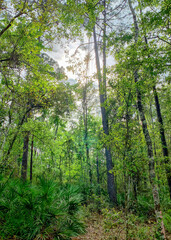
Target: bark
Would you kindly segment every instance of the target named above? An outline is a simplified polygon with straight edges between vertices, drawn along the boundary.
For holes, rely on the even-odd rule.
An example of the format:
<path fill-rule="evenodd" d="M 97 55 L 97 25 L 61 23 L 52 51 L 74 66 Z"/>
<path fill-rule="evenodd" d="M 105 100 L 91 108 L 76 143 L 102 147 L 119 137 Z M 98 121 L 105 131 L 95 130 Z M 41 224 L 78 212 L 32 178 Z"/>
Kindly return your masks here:
<path fill-rule="evenodd" d="M 142 125 L 142 128 L 145 139 L 148 152 L 149 164 L 149 176 L 152 189 L 154 204 L 156 219 L 159 225 L 161 232 L 160 231 L 161 237 L 165 239 L 165 234 L 163 222 L 161 214 L 160 205 L 159 195 L 156 183 L 155 182 L 155 164 L 153 155 L 153 151 L 152 142 L 149 133 L 146 118 L 144 113 L 144 109 L 142 103 L 142 99 L 140 91 L 137 86 L 137 104 L 139 112 Z M 135 33 L 135 45 L 136 45 L 138 40 L 139 30 L 135 12 L 133 7 L 132 6 L 131 0 L 128 0 L 129 6 L 133 17 Z M 136 84 L 139 80 L 138 69 L 136 68 L 134 68 L 134 78 Z"/>
<path fill-rule="evenodd" d="M 85 182 L 84 168 L 83 161 L 83 153 L 81 143 L 80 145 L 81 139 L 79 139 L 78 148 L 78 154 L 81 166 L 81 170 L 80 179 L 81 182 Z M 79 130 L 81 131 L 81 127 Z"/>
<path fill-rule="evenodd" d="M 134 198 L 137 203 L 137 177 L 135 176 L 133 176 L 133 183 L 134 197 Z"/>
<path fill-rule="evenodd" d="M 152 108 L 152 104 L 150 101 L 150 114 L 152 126 L 153 133 L 154 133 L 154 126 L 153 115 Z M 157 156 L 156 149 L 156 143 L 155 138 L 155 134 L 153 134 L 153 139 L 154 138 L 153 142 L 154 148 L 153 146 L 154 150 L 155 158 Z"/>
<path fill-rule="evenodd" d="M 32 137 L 31 148 L 31 152 L 30 165 L 30 181 L 32 181 L 32 176 L 33 162 L 33 146 L 34 144 L 33 139 L 33 135 Z"/>
<path fill-rule="evenodd" d="M 103 90 L 102 75 L 101 76 L 100 63 L 98 51 L 98 47 L 96 38 L 96 34 L 95 27 L 93 28 L 94 46 L 96 62 L 97 74 L 99 86 L 99 93 L 101 110 L 102 120 L 103 130 L 105 135 L 109 135 L 109 132 L 108 123 L 106 110 L 104 106 L 106 98 L 105 99 L 105 94 Z M 113 165 L 112 160 L 111 151 L 110 147 L 105 146 L 106 165 L 107 167 L 107 182 L 108 192 L 110 200 L 113 204 L 117 204 L 117 195 L 116 186 L 113 173 L 111 173 L 109 172 L 113 170 Z"/>
<path fill-rule="evenodd" d="M 26 134 L 24 138 L 23 154 L 22 162 L 21 175 L 21 179 L 25 181 L 26 181 L 27 177 L 27 167 L 28 157 L 28 153 L 29 137 L 29 132 L 26 132 Z"/>
<path fill-rule="evenodd" d="M 125 125 L 126 129 L 125 149 L 124 156 L 124 177 L 125 195 L 125 209 L 126 227 L 126 240 L 130 239 L 129 238 L 129 223 L 128 225 L 129 218 L 128 214 L 129 206 L 130 186 L 130 169 L 128 168 L 129 164 L 130 158 L 129 159 L 125 156 L 127 156 L 129 151 L 130 151 L 130 144 L 129 146 L 130 135 L 129 120 L 130 122 L 129 105 L 129 100 L 130 94 L 126 102 L 126 121 Z"/>
<path fill-rule="evenodd" d="M 0 59 L 0 62 L 9 61 L 11 60 L 11 58 L 8 58 L 4 59 Z"/>
<path fill-rule="evenodd" d="M 57 138 L 58 131 L 59 125 L 59 119 L 58 122 L 56 124 L 55 135 L 54 140 L 58 139 Z"/>
<path fill-rule="evenodd" d="M 92 168 L 90 160 L 89 146 L 88 139 L 88 101 L 87 97 L 88 89 L 88 78 L 86 75 L 86 81 L 84 87 L 83 85 L 82 100 L 83 115 L 84 125 L 84 140 L 86 151 L 86 158 L 87 162 L 88 172 L 90 184 L 91 188 L 92 186 Z M 88 53 L 86 63 L 86 74 L 88 74 L 89 65 L 90 53 L 88 49 Z"/>
<path fill-rule="evenodd" d="M 88 121 L 87 123 L 88 117 L 87 100 L 87 81 L 83 89 L 83 103 L 82 101 L 83 112 L 84 128 L 84 138 L 86 150 L 86 155 L 88 170 L 90 184 L 92 187 L 92 171 L 91 167 L 89 151 L 88 140 Z"/>
<path fill-rule="evenodd" d="M 61 186 L 63 183 L 63 176 L 61 167 L 62 163 L 62 157 L 60 156 L 59 169 L 60 173 L 59 174 L 59 179 Z"/>
<path fill-rule="evenodd" d="M 96 166 L 97 178 L 98 190 L 98 194 L 99 196 L 101 192 L 100 187 L 100 179 L 99 166 L 99 160 L 98 155 L 97 153 L 96 162 Z"/>
<path fill-rule="evenodd" d="M 169 156 L 168 149 L 166 141 L 164 128 L 163 124 L 163 120 L 162 116 L 161 111 L 159 100 L 156 88 L 157 87 L 153 86 L 153 90 L 155 101 L 156 110 L 157 112 L 157 116 L 159 124 L 160 138 L 161 140 L 163 153 L 165 166 L 166 171 L 166 175 L 168 183 L 169 188 L 170 198 L 171 200 L 171 169 L 169 160 Z"/>
<path fill-rule="evenodd" d="M 7 153 L 4 159 L 4 162 L 6 162 L 9 156 L 12 149 L 14 143 L 18 135 L 19 131 L 23 124 L 27 116 L 27 115 L 31 110 L 31 108 L 27 109 L 27 110 L 24 114 L 19 124 L 18 123 L 17 131 L 15 133 L 13 138 L 11 142 Z"/>
<path fill-rule="evenodd" d="M 103 13 L 104 17 L 103 26 L 103 92 L 105 97 L 105 101 L 107 98 L 106 83 L 106 74 L 107 70 L 106 63 L 106 1 L 104 0 L 103 5 L 104 5 L 104 9 Z"/>

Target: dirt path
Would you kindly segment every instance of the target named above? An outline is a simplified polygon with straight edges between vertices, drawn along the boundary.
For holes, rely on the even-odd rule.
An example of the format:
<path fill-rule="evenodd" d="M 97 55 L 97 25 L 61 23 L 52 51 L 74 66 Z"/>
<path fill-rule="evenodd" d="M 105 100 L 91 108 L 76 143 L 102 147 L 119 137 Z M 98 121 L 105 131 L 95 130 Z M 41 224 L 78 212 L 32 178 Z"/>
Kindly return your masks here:
<path fill-rule="evenodd" d="M 92 215 L 92 216 L 86 224 L 87 228 L 86 227 L 87 233 L 85 234 L 77 237 L 73 237 L 72 240 L 125 240 L 126 238 L 125 231 L 125 227 L 122 225 L 116 225 L 118 226 L 114 229 L 110 229 L 106 230 L 104 228 L 104 220 L 102 216 L 97 214 L 96 215 Z M 132 239 L 136 240 L 143 239 L 150 240 L 155 238 L 152 238 L 148 235 L 146 235 L 146 239 L 145 237 L 144 239 L 140 233 L 141 237 L 139 235 L 138 237 L 136 233 L 135 234 L 133 238 L 131 236 L 130 240 Z M 167 234 L 167 240 L 171 240 L 171 234 Z M 152 228 L 149 225 L 149 230 L 151 229 L 152 231 Z"/>
<path fill-rule="evenodd" d="M 100 218 L 98 222 L 97 219 L 92 220 L 91 219 L 89 223 L 87 223 L 87 233 L 85 235 L 74 238 L 71 240 L 102 240 L 102 239 L 104 240 L 103 233 L 103 229 L 100 223 Z"/>
<path fill-rule="evenodd" d="M 98 218 L 100 219 L 94 218 L 93 220 L 93 218 L 88 222 L 87 222 L 86 226 L 87 224 L 87 233 L 85 235 L 73 238 L 71 239 L 74 240 L 102 240 L 102 239 L 104 240 L 104 236 L 102 224 L 99 223 L 102 223 L 101 217 Z"/>
<path fill-rule="evenodd" d="M 98 215 L 93 215 L 89 221 L 86 225 L 87 225 L 87 233 L 84 235 L 77 237 L 72 238 L 72 240 L 114 240 L 117 238 L 112 237 L 112 230 L 106 232 L 103 227 L 103 220 L 102 216 Z M 125 239 L 120 236 L 119 240 Z"/>

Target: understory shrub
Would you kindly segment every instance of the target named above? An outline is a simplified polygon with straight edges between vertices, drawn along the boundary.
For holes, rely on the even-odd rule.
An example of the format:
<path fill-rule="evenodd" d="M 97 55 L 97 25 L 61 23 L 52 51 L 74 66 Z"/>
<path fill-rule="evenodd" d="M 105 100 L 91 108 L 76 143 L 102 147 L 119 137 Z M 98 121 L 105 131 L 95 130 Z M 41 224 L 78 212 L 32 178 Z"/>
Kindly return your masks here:
<path fill-rule="evenodd" d="M 103 227 L 106 232 L 110 232 L 112 229 L 113 238 L 111 239 L 120 239 L 121 234 L 126 240 L 126 233 L 128 239 L 141 240 L 151 240 L 155 239 L 154 237 L 154 233 L 155 233 L 153 224 L 149 225 L 141 222 L 141 218 L 140 220 L 138 216 L 129 213 L 127 217 L 126 217 L 124 212 L 116 210 L 114 208 L 109 210 L 108 209 L 104 209 L 102 210 L 103 216 Z"/>
<path fill-rule="evenodd" d="M 48 180 L 41 177 L 36 184 L 32 184 L 18 180 L 11 179 L 5 183 L 1 183 L 0 190 L 0 233 L 1 239 L 8 239 L 15 236 L 16 239 L 22 239 L 26 240 L 37 239 L 50 239 L 50 238 L 62 240 L 66 240 L 85 232 L 84 231 L 84 226 L 81 218 L 80 209 L 82 198 L 77 187 L 71 185 L 62 188 L 56 184 L 53 180 Z"/>
<path fill-rule="evenodd" d="M 163 213 L 163 219 L 166 230 L 170 233 L 171 233 L 171 209 L 167 211 L 168 212 Z"/>

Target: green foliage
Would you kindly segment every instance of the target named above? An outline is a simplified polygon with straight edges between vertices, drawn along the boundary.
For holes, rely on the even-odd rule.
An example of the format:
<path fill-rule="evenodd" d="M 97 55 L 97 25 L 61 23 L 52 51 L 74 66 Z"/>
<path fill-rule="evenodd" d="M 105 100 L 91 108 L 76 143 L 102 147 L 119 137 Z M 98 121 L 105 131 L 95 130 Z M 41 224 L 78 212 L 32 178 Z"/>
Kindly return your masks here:
<path fill-rule="evenodd" d="M 102 213 L 104 217 L 104 228 L 108 230 L 116 226 L 124 224 L 123 216 L 123 212 L 121 211 L 117 211 L 114 209 L 112 209 L 110 210 L 106 208 L 102 210 Z"/>
<path fill-rule="evenodd" d="M 154 207 L 153 200 L 151 195 L 148 196 L 148 193 L 144 194 L 146 195 L 142 195 L 138 197 L 136 208 L 135 210 L 137 215 L 139 215 L 139 217 L 141 217 L 145 220 L 146 220 L 150 217 L 155 218 Z"/>
<path fill-rule="evenodd" d="M 75 236 L 84 232 L 84 227 L 80 217 L 81 217 L 79 212 L 82 199 L 81 195 L 78 193 L 78 189 L 73 186 L 67 186 L 64 188 L 59 187 L 53 180 L 50 180 L 40 177 L 37 184 L 32 185 L 26 182 L 22 182 L 18 180 L 10 179 L 1 192 L 0 201 L 0 234 L 3 240 L 4 239 L 15 236 L 21 239 L 49 239 L 49 237 L 53 237 L 57 239 L 70 239 L 70 237 Z"/>
<path fill-rule="evenodd" d="M 108 196 L 105 196 L 101 194 L 100 196 L 95 194 L 91 194 L 90 198 L 88 202 L 88 206 L 87 207 L 88 211 L 93 212 L 101 213 L 102 209 L 107 208 L 105 209 L 110 208 L 110 202 Z"/>
<path fill-rule="evenodd" d="M 0 1 L 1 18 L 0 27 L 0 62 L 0 154 L 1 160 L 0 165 L 7 179 L 1 179 L 0 192 L 0 234 L 4 239 L 16 236 L 21 239 L 67 239 L 83 232 L 82 217 L 80 211 L 80 203 L 87 205 L 87 212 L 103 212 L 105 231 L 116 228 L 120 230 L 128 228 L 128 239 L 154 239 L 153 230 L 154 207 L 151 190 L 149 186 L 147 152 L 137 107 L 136 90 L 140 91 L 145 115 L 154 148 L 156 177 L 155 181 L 158 185 L 160 190 L 160 197 L 166 229 L 170 232 L 170 205 L 165 170 L 168 166 L 164 162 L 160 140 L 160 126 L 157 122 L 157 117 L 153 95 L 153 87 L 157 88 L 167 143 L 169 150 L 170 144 L 170 56 L 170 0 L 149 0 L 133 1 L 139 27 L 139 34 L 136 46 L 133 39 L 135 32 L 128 17 L 126 28 L 118 22 L 122 14 L 127 21 L 126 9 L 128 1 L 106 1 L 107 21 L 105 25 L 103 19 L 105 14 L 103 1 L 95 0 L 69 0 L 65 1 L 49 0 L 44 1 L 40 0 L 33 1 L 11 0 L 11 7 L 4 1 Z M 60 81 L 66 79 L 66 75 L 56 62 L 45 53 L 55 38 L 65 37 L 70 42 L 72 37 L 83 36 L 81 28 L 85 27 L 89 37 L 93 36 L 92 31 L 95 24 L 98 35 L 99 50 L 105 47 L 100 43 L 104 25 L 106 26 L 106 50 L 116 59 L 116 64 L 107 70 L 107 94 L 108 98 L 104 105 L 106 109 L 109 126 L 109 135 L 104 134 L 101 128 L 101 118 L 92 116 L 98 109 L 96 84 L 88 78 L 88 60 L 92 59 L 91 50 L 82 63 L 80 60 L 81 54 L 75 59 L 76 52 L 81 53 L 78 47 L 70 62 L 72 70 L 79 76 L 78 84 L 71 87 L 66 83 Z M 33 183 L 40 174 L 48 177 L 53 175 L 56 182 L 40 177 L 37 184 L 31 184 L 8 178 L 9 173 L 13 168 L 15 176 L 20 177 L 23 148 L 23 139 L 26 131 L 30 134 L 28 160 L 30 156 L 31 139 L 33 142 Z M 107 194 L 106 168 L 104 146 L 108 146 L 111 150 L 114 167 L 110 172 L 115 174 L 117 185 L 117 192 L 118 206 L 128 210 L 127 217 L 123 211 L 110 210 Z M 133 77 L 136 68 L 139 74 L 139 82 L 134 84 Z M 74 110 L 73 118 L 69 118 L 69 113 Z M 74 187 L 71 183 L 76 184 L 80 187 Z M 6 29 L 11 20 L 11 25 Z M 80 47 L 85 44 L 82 41 Z M 9 15 L 12 8 L 13 12 Z"/>
<path fill-rule="evenodd" d="M 166 230 L 170 233 L 171 233 L 171 209 L 167 210 L 169 211 L 163 213 L 163 219 Z"/>
<path fill-rule="evenodd" d="M 109 232 L 112 228 L 113 230 L 114 236 L 116 239 L 119 238 L 121 232 L 123 233 L 121 234 L 127 235 L 127 238 L 130 239 L 143 240 L 147 239 L 150 240 L 154 239 L 154 229 L 155 229 L 153 225 L 149 225 L 144 223 L 141 219 L 139 219 L 136 215 L 129 213 L 127 217 L 126 217 L 124 212 L 113 209 L 109 210 L 110 209 L 103 209 L 103 215 L 104 219 L 103 224 L 104 222 L 103 228 L 104 226 L 105 231 Z"/>

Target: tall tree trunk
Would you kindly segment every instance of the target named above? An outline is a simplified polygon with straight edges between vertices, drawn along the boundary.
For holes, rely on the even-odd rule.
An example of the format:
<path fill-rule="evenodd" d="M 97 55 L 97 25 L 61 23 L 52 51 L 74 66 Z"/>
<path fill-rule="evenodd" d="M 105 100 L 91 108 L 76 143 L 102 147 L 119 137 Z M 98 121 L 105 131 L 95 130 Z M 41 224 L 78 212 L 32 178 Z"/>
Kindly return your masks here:
<path fill-rule="evenodd" d="M 106 101 L 107 97 L 106 84 L 106 74 L 107 70 L 106 63 L 106 0 L 103 1 L 104 8 L 103 15 L 104 15 L 103 24 L 103 82 L 102 86 L 105 99 Z"/>
<path fill-rule="evenodd" d="M 164 128 L 163 124 L 163 120 L 162 116 L 161 111 L 159 100 L 156 88 L 157 87 L 153 86 L 153 91 L 155 100 L 155 104 L 156 108 L 157 116 L 159 124 L 160 135 L 162 146 L 163 153 L 165 166 L 166 171 L 166 175 L 168 183 L 169 188 L 170 198 L 171 200 L 171 168 L 170 164 L 169 157 L 168 149 L 166 141 Z"/>
<path fill-rule="evenodd" d="M 97 74 L 99 86 L 99 93 L 101 110 L 102 120 L 103 130 L 105 134 L 105 135 L 109 135 L 108 121 L 107 118 L 106 110 L 104 106 L 106 98 L 105 99 L 105 95 L 103 87 L 102 77 L 100 67 L 100 62 L 99 58 L 98 47 L 96 38 L 96 34 L 95 27 L 93 29 L 94 42 L 94 46 L 96 62 Z M 112 171 L 113 169 L 113 164 L 112 160 L 111 151 L 110 147 L 105 146 L 106 165 L 107 167 L 107 182 L 108 192 L 110 200 L 113 204 L 117 204 L 117 196 L 116 185 L 114 179 L 114 174 L 109 171 Z"/>
<path fill-rule="evenodd" d="M 59 170 L 60 171 L 59 174 L 59 179 L 61 186 L 63 183 L 63 178 L 61 166 L 62 164 L 62 158 L 60 154 Z"/>
<path fill-rule="evenodd" d="M 27 109 L 18 125 L 17 129 L 15 133 L 11 142 L 10 143 L 10 147 L 9 145 L 8 151 L 4 159 L 4 162 L 6 162 L 10 154 L 13 147 L 13 145 L 17 137 L 21 127 L 22 127 L 23 124 L 28 114 L 31 110 L 31 108 L 30 108 L 28 109 Z"/>
<path fill-rule="evenodd" d="M 88 117 L 87 100 L 87 83 L 86 83 L 83 89 L 83 111 L 84 127 L 84 138 L 86 150 L 86 156 L 88 171 L 90 183 L 91 187 L 92 185 L 92 172 L 90 160 L 89 150 L 88 141 L 88 121 L 87 123 Z"/>
<path fill-rule="evenodd" d="M 97 177 L 98 191 L 97 189 L 98 194 L 99 196 L 101 192 L 100 187 L 100 179 L 99 166 L 99 157 L 97 152 L 96 163 L 96 167 Z"/>
<path fill-rule="evenodd" d="M 91 189 L 92 187 L 92 168 L 90 160 L 89 146 L 88 139 L 88 101 L 87 97 L 88 87 L 88 76 L 86 76 L 86 81 L 84 86 L 83 87 L 83 101 L 82 105 L 83 109 L 84 128 L 84 133 L 85 133 L 84 137 L 86 150 L 86 156 L 88 169 L 88 173 L 90 182 Z M 88 52 L 86 62 L 86 75 L 88 75 L 89 64 L 90 56 L 90 51 L 88 47 Z M 90 43 L 90 38 L 89 41 Z"/>
<path fill-rule="evenodd" d="M 140 91 L 137 86 L 137 104 L 139 112 L 142 125 L 142 128 L 145 139 L 148 152 L 149 164 L 149 176 L 152 189 L 156 218 L 157 221 L 161 230 L 161 232 L 160 233 L 162 238 L 166 239 L 164 227 L 161 214 L 160 204 L 159 195 L 156 183 L 155 171 L 155 164 L 153 155 L 153 151 L 152 142 L 149 133 L 146 118 L 144 113 L 144 109 L 142 103 L 142 99 Z M 128 0 L 129 5 L 133 18 L 135 33 L 135 45 L 136 45 L 138 41 L 139 31 L 136 15 L 133 7 L 132 6 L 131 0 Z M 136 67 L 134 70 L 134 80 L 136 84 L 139 80 L 138 70 Z"/>
<path fill-rule="evenodd" d="M 31 147 L 31 151 L 30 164 L 30 181 L 32 181 L 32 176 L 33 162 L 33 146 L 34 144 L 33 139 L 33 135 L 32 137 Z"/>
<path fill-rule="evenodd" d="M 150 114 L 152 126 L 152 130 L 154 134 L 153 135 L 153 139 L 154 137 L 153 144 L 154 152 L 155 158 L 157 156 L 156 149 L 156 143 L 155 139 L 154 126 L 153 115 L 152 108 L 152 104 L 150 100 Z"/>
<path fill-rule="evenodd" d="M 23 155 L 22 162 L 21 175 L 21 177 L 25 182 L 27 178 L 27 167 L 28 157 L 28 153 L 29 137 L 29 132 L 26 132 L 25 136 L 24 137 Z"/>
<path fill-rule="evenodd" d="M 125 145 L 124 160 L 124 180 L 125 196 L 125 210 L 126 226 L 126 240 L 130 239 L 129 238 L 129 225 L 128 223 L 129 219 L 128 215 L 129 205 L 129 183 L 130 175 L 128 167 L 128 160 L 126 156 L 130 149 L 129 146 L 129 140 L 130 136 L 129 131 L 129 119 L 130 121 L 129 111 L 128 106 L 129 108 L 129 100 L 128 98 L 126 109 L 126 125 L 125 123 L 126 131 L 126 138 Z"/>
<path fill-rule="evenodd" d="M 14 101 L 14 99 L 12 98 L 10 106 L 8 113 L 8 116 L 9 122 L 6 128 L 6 131 L 4 133 L 5 136 L 2 144 L 0 148 L 0 151 L 3 150 L 4 144 L 5 146 L 6 141 L 10 128 L 10 127 L 12 120 L 12 109 Z M 0 157 L 2 157 L 1 155 Z"/>

